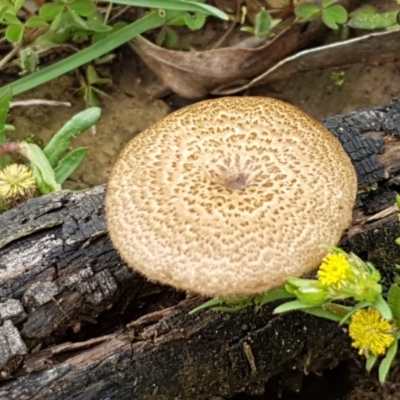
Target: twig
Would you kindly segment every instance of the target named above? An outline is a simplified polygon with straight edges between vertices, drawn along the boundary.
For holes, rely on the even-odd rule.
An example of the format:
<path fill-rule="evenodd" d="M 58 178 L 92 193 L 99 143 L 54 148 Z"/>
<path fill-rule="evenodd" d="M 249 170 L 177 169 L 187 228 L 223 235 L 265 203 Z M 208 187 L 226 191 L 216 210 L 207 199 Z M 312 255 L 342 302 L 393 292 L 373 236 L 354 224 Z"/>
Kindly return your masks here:
<path fill-rule="evenodd" d="M 72 103 L 68 102 L 65 102 L 49 100 L 39 99 L 28 99 L 30 100 L 16 101 L 10 103 L 10 108 L 21 106 L 43 105 L 52 106 L 63 106 L 70 107 Z"/>
<path fill-rule="evenodd" d="M 0 60 L 0 69 L 2 69 L 6 63 L 10 60 L 17 54 L 21 47 L 21 43 L 18 43 L 5 57 Z"/>

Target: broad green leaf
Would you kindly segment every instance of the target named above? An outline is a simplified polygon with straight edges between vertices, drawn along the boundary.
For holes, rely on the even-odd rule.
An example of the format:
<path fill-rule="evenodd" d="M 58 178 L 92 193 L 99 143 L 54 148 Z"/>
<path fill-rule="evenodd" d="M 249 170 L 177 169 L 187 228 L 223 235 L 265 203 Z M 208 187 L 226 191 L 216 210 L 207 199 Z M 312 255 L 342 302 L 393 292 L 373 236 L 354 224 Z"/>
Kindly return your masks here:
<path fill-rule="evenodd" d="M 152 11 L 142 18 L 111 34 L 105 38 L 82 50 L 48 67 L 42 69 L 30 75 L 15 81 L 10 85 L 14 94 L 17 95 L 50 81 L 91 61 L 106 54 L 140 34 L 154 28 L 161 26 L 167 22 L 165 18 L 160 17 L 156 11 Z"/>
<path fill-rule="evenodd" d="M 391 309 L 388 304 L 381 295 L 379 296 L 378 296 L 374 303 L 373 302 L 372 307 L 376 308 L 380 313 L 384 319 L 390 321 L 393 319 L 393 315 Z"/>
<path fill-rule="evenodd" d="M 334 5 L 322 11 L 322 19 L 325 24 L 330 28 L 334 30 L 335 30 L 339 29 L 339 25 L 342 25 L 347 21 L 348 17 L 347 12 L 342 6 L 338 5 Z"/>
<path fill-rule="evenodd" d="M 312 3 L 301 3 L 295 7 L 294 12 L 297 17 L 302 19 L 303 20 L 308 20 L 316 17 L 320 15 L 321 9 L 316 5 Z"/>
<path fill-rule="evenodd" d="M 398 327 L 399 325 L 400 327 L 400 287 L 396 284 L 392 284 L 388 292 L 388 303 L 390 307 L 393 314 L 393 317 Z"/>
<path fill-rule="evenodd" d="M 5 23 L 9 24 L 18 25 L 22 25 L 22 23 L 18 17 L 17 17 L 13 14 L 9 12 L 6 12 L 4 15 L 4 19 Z"/>
<path fill-rule="evenodd" d="M 48 26 L 48 24 L 43 17 L 37 16 L 32 16 L 26 21 L 25 26 L 29 28 L 42 28 Z"/>
<path fill-rule="evenodd" d="M 262 38 L 266 38 L 270 32 L 272 25 L 272 21 L 269 13 L 264 8 L 256 15 L 254 29 L 254 34 L 258 37 Z"/>
<path fill-rule="evenodd" d="M 377 12 L 376 8 L 370 5 L 364 5 L 350 12 L 349 14 L 351 17 L 356 15 L 359 14 L 365 14 L 369 13 L 370 14 L 376 14 Z"/>
<path fill-rule="evenodd" d="M 8 8 L 6 7 L 1 8 L 0 6 L 0 24 L 3 21 L 5 13 L 8 11 Z"/>
<path fill-rule="evenodd" d="M 15 11 L 19 11 L 24 5 L 26 0 L 15 0 L 14 3 L 14 9 Z"/>
<path fill-rule="evenodd" d="M 66 151 L 72 139 L 95 124 L 101 116 L 101 109 L 97 107 L 92 107 L 81 112 L 73 116 L 52 138 L 43 151 L 47 158 L 50 165 L 54 167 L 60 158 Z"/>
<path fill-rule="evenodd" d="M 74 150 L 69 153 L 64 157 L 60 160 L 57 166 L 54 170 L 56 182 L 61 185 L 66 181 L 69 177 L 81 164 L 85 158 L 88 150 L 87 148 L 82 147 Z"/>
<path fill-rule="evenodd" d="M 391 346 L 387 350 L 385 358 L 381 361 L 378 372 L 380 384 L 385 382 L 388 375 L 393 362 L 397 353 L 398 347 L 398 340 L 396 339 Z"/>
<path fill-rule="evenodd" d="M 94 3 L 90 0 L 75 0 L 73 1 L 68 3 L 68 8 L 80 16 L 84 17 L 88 17 L 96 12 L 96 7 Z"/>
<path fill-rule="evenodd" d="M 23 141 L 19 143 L 21 150 L 21 152 L 31 163 L 33 172 L 36 180 L 37 186 L 41 194 L 46 194 L 51 192 L 60 190 L 61 186 L 56 182 L 55 177 L 54 171 L 44 153 L 40 147 L 33 143 L 28 143 Z"/>
<path fill-rule="evenodd" d="M 356 29 L 374 30 L 375 29 L 383 29 L 391 27 L 398 23 L 398 19 L 399 11 L 398 10 L 394 11 L 388 12 L 382 14 L 366 12 L 357 14 L 352 17 L 348 23 L 349 26 Z"/>
<path fill-rule="evenodd" d="M 376 355 L 371 355 L 367 357 L 366 362 L 366 368 L 367 372 L 370 372 L 375 364 L 378 358 L 378 356 Z"/>
<path fill-rule="evenodd" d="M 58 15 L 62 13 L 63 9 L 62 5 L 51 3 L 46 3 L 39 8 L 39 15 L 47 21 L 53 21 Z"/>
<path fill-rule="evenodd" d="M 5 34 L 7 40 L 12 43 L 18 42 L 22 41 L 24 32 L 24 26 L 22 25 L 11 25 L 7 27 Z"/>

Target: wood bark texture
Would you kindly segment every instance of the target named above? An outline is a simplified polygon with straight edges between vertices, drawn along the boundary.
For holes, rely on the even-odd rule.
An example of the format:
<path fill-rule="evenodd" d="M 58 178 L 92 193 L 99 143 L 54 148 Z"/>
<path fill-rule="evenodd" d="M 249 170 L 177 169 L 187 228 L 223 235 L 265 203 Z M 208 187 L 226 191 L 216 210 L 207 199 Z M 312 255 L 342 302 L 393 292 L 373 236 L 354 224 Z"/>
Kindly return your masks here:
<path fill-rule="evenodd" d="M 347 336 L 336 324 L 299 313 L 278 316 L 272 315 L 273 306 L 267 306 L 260 312 L 248 309 L 238 313 L 218 313 L 207 311 L 190 316 L 188 312 L 205 300 L 150 283 L 122 262 L 108 238 L 104 212 L 105 186 L 100 186 L 77 194 L 64 191 L 33 199 L 0 215 L 0 399 L 14 400 L 35 399 L 82 399 L 194 400 L 227 398 L 237 392 L 262 393 L 266 381 L 274 375 L 295 370 L 301 372 L 320 371 L 354 355 Z M 387 286 L 394 273 L 394 264 L 400 260 L 400 248 L 393 243 L 400 234 L 394 195 L 400 184 L 400 104 L 395 102 L 386 106 L 352 112 L 327 119 L 323 124 L 340 139 L 353 161 L 359 178 L 360 189 L 352 225 L 342 240 L 343 247 L 376 264 Z"/>

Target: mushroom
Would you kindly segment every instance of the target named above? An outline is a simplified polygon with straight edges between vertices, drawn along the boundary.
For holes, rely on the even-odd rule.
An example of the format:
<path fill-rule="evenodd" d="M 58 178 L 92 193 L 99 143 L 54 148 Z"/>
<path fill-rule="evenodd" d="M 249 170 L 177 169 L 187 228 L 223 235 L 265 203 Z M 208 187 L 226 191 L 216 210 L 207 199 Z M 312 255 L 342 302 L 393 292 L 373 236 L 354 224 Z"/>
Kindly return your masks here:
<path fill-rule="evenodd" d="M 106 213 L 110 237 L 116 249 L 129 266 L 142 273 L 150 280 L 195 293 L 220 297 L 253 296 L 283 285 L 287 276 L 300 276 L 317 268 L 327 252 L 320 245 L 336 245 L 351 221 L 357 190 L 357 178 L 351 162 L 338 140 L 322 125 L 295 107 L 278 100 L 260 97 L 228 97 L 199 102 L 174 112 L 133 138 L 123 150 L 113 168 L 108 185 L 106 200 Z"/>

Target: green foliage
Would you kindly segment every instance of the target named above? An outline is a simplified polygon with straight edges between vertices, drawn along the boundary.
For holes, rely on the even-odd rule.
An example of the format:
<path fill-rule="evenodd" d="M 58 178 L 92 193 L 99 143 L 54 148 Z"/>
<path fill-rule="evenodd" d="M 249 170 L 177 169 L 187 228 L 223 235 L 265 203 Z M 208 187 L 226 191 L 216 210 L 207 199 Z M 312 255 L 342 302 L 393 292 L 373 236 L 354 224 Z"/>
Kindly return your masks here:
<path fill-rule="evenodd" d="M 205 22 L 208 15 L 227 20 L 228 16 L 216 8 L 198 1 L 178 0 L 116 0 L 109 4 L 119 4 L 150 9 L 143 17 L 129 24 L 118 22 L 111 24 L 107 22 L 107 16 L 99 12 L 95 0 L 54 0 L 41 6 L 37 14 L 24 20 L 19 12 L 24 4 L 24 0 L 0 0 L 0 24 L 7 26 L 5 38 L 10 42 L 21 47 L 19 63 L 23 71 L 32 74 L 18 80 L 11 85 L 14 94 L 19 94 L 42 84 L 71 71 L 108 53 L 135 37 L 149 30 L 171 24 L 175 26 L 185 25 L 191 29 L 200 29 Z M 37 53 L 69 41 L 77 42 L 90 41 L 91 45 L 49 67 L 36 71 L 39 63 Z M 26 39 L 29 35 L 30 39 L 28 46 Z"/>
<path fill-rule="evenodd" d="M 12 98 L 12 90 L 8 87 L 0 89 L 0 146 L 6 142 L 6 121 L 8 113 Z M 8 162 L 8 156 L 0 157 L 0 169 L 4 168 Z"/>
<path fill-rule="evenodd" d="M 295 7 L 295 15 L 299 18 L 301 22 L 305 22 L 320 17 L 325 24 L 330 28 L 334 30 L 339 30 L 340 26 L 345 24 L 348 19 L 348 15 L 346 10 L 343 6 L 335 4 L 339 0 L 323 0 L 321 7 L 313 3 L 301 3 Z"/>
<path fill-rule="evenodd" d="M 251 33 L 260 38 L 266 38 L 272 36 L 271 31 L 273 28 L 281 22 L 281 19 L 273 19 L 267 10 L 263 8 L 257 13 L 255 20 L 254 26 L 243 26 L 240 30 Z"/>
<path fill-rule="evenodd" d="M 59 190 L 67 178 L 77 169 L 84 159 L 87 153 L 87 148 L 79 148 L 67 153 L 68 148 L 73 138 L 77 136 L 95 124 L 101 116 L 101 109 L 97 107 L 91 107 L 77 114 L 64 124 L 60 130 L 53 136 L 48 144 L 42 150 L 37 144 L 24 141 L 19 142 L 16 146 L 18 152 L 29 160 L 35 179 L 38 190 L 40 194 L 44 194 Z M 5 126 L 5 122 L 11 99 L 11 89 L 3 89 L 0 95 L 0 129 Z M 6 146 L 4 130 L 0 140 L 0 155 L 2 150 L 1 145 Z M 6 160 L 1 167 L 4 168 L 10 161 Z M 3 162 L 4 156 L 0 160 Z"/>
<path fill-rule="evenodd" d="M 296 311 L 300 311 L 341 324 L 349 324 L 349 331 L 351 336 L 352 324 L 354 324 L 353 337 L 353 346 L 359 348 L 361 353 L 366 356 L 366 368 L 368 372 L 379 362 L 378 372 L 380 383 L 385 382 L 397 353 L 400 336 L 400 277 L 396 278 L 389 290 L 386 301 L 382 294 L 382 287 L 379 283 L 380 279 L 380 274 L 371 263 L 363 261 L 353 254 L 348 254 L 339 248 L 328 247 L 331 251 L 332 257 L 326 256 L 318 272 L 318 279 L 306 279 L 294 277 L 288 277 L 286 287 L 271 290 L 263 295 L 244 298 L 228 299 L 214 298 L 193 310 L 190 314 L 209 308 L 215 311 L 238 311 L 250 306 L 256 306 L 257 311 L 262 305 L 278 300 L 289 299 L 274 309 L 274 315 Z M 355 321 L 352 320 L 356 313 L 360 314 Z M 397 202 L 400 202 L 400 196 L 396 196 Z M 346 306 L 342 303 L 346 299 Z M 373 353 L 373 349 L 379 353 Z"/>
<path fill-rule="evenodd" d="M 399 10 L 392 11 L 383 13 L 378 13 L 374 7 L 370 6 L 364 6 L 355 11 L 350 15 L 351 17 L 348 22 L 348 26 L 355 29 L 372 30 L 381 29 L 385 29 L 393 27 L 398 25 L 399 15 Z"/>

